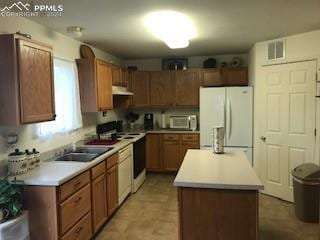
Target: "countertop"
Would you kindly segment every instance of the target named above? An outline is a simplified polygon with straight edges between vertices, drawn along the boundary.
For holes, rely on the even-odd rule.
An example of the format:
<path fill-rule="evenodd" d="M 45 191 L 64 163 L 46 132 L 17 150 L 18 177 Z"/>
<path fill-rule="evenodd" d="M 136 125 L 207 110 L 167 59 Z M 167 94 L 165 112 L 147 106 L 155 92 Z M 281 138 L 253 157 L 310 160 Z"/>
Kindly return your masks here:
<path fill-rule="evenodd" d="M 203 188 L 218 189 L 248 190 L 259 190 L 264 188 L 260 180 L 244 154 L 242 151 L 228 151 L 223 154 L 215 154 L 210 150 L 188 150 L 181 167 L 174 181 L 174 186 L 181 187 Z"/>
<path fill-rule="evenodd" d="M 132 132 L 149 133 L 185 133 L 190 134 L 194 133 L 198 134 L 200 133 L 199 129 L 195 130 L 196 131 L 187 130 L 175 129 L 167 128 L 161 129 L 163 128 L 155 128 L 151 130 L 146 130 L 142 128 L 126 129 L 128 128 L 124 129 L 124 132 Z"/>
<path fill-rule="evenodd" d="M 103 161 L 108 157 L 112 155 L 133 142 L 132 140 L 123 140 L 118 143 L 111 146 L 94 146 L 97 147 L 112 147 L 113 149 L 101 155 L 92 161 L 90 162 L 62 162 L 57 161 L 41 162 L 41 165 L 33 170 L 29 170 L 26 174 L 10 177 L 10 181 L 11 180 L 15 179 L 23 184 L 28 185 L 51 186 L 57 186 L 61 185 L 74 177 L 91 168 L 99 163 Z"/>

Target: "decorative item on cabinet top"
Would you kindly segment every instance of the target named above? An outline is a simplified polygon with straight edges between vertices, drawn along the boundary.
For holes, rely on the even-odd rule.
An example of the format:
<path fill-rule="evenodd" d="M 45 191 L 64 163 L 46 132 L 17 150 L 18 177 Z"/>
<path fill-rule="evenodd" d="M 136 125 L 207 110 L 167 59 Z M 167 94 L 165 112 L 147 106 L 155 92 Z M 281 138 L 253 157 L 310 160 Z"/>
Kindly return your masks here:
<path fill-rule="evenodd" d="M 162 70 L 187 70 L 188 68 L 188 59 L 186 58 L 169 58 L 165 59 L 166 58 L 162 59 Z"/>

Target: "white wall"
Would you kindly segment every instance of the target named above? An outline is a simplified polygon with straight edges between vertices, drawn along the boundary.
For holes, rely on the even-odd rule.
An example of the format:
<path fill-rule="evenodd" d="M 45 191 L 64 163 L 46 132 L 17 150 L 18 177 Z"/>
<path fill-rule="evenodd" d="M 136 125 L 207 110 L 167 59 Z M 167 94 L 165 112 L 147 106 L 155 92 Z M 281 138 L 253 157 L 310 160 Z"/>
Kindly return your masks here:
<path fill-rule="evenodd" d="M 246 54 L 230 54 L 226 55 L 204 56 L 196 56 L 188 57 L 188 67 L 191 68 L 202 68 L 203 66 L 203 61 L 211 57 L 214 57 L 217 61 L 218 67 L 222 62 L 226 62 L 228 63 L 230 62 L 232 58 L 236 56 L 241 58 L 243 61 L 243 66 L 247 66 L 248 62 L 248 55 Z M 154 58 L 150 59 L 138 59 L 126 60 L 125 63 L 126 66 L 137 66 L 139 71 L 140 70 L 149 71 L 153 71 L 162 70 L 162 58 Z"/>
<path fill-rule="evenodd" d="M 281 38 L 285 40 L 286 56 L 285 60 L 279 60 L 267 61 L 267 45 L 268 41 L 260 42 L 255 44 L 251 49 L 249 53 L 248 59 L 249 65 L 249 81 L 254 84 L 262 79 L 259 77 L 261 73 L 263 65 L 275 64 L 284 63 L 314 59 L 317 59 L 318 76 L 320 76 L 320 67 L 319 63 L 320 55 L 320 30 L 314 31 Z M 259 140 L 261 133 L 259 133 L 259 123 L 257 114 L 259 106 L 255 106 L 254 111 L 255 114 L 254 119 L 255 124 L 254 131 L 254 144 L 257 145 L 260 140 Z M 317 106 L 317 128 L 320 129 L 320 99 L 318 99 Z M 317 151 L 316 155 L 320 164 L 319 147 L 319 135 L 318 133 L 317 142 Z M 259 162 L 255 154 L 256 163 L 255 167 L 258 171 L 259 167 Z"/>
<path fill-rule="evenodd" d="M 41 151 L 41 152 L 50 150 L 70 143 L 82 139 L 84 135 L 95 130 L 95 126 L 97 122 L 106 122 L 123 116 L 123 112 L 119 111 L 109 111 L 106 117 L 102 117 L 102 113 L 96 114 L 83 114 L 84 127 L 77 131 L 62 135 L 59 134 L 51 137 L 45 140 L 35 138 L 33 132 L 34 126 L 33 124 L 16 127 L 12 127 L 0 126 L 0 174 L 4 172 L 6 162 L 7 154 L 13 149 L 9 149 L 6 143 L 6 135 L 10 132 L 15 132 L 19 134 L 19 141 L 17 146 L 22 149 L 30 149 L 35 147 Z M 24 18 L 14 17 L 8 18 L 0 18 L 0 34 L 7 33 L 14 33 L 20 30 L 21 32 L 31 34 L 32 39 L 40 41 L 51 45 L 53 48 L 55 56 L 70 60 L 73 60 L 80 57 L 79 52 L 79 48 L 82 43 L 54 31 L 39 24 Z M 122 65 L 122 60 L 98 49 L 93 48 L 95 55 L 100 58 L 109 61 L 113 61 Z"/>

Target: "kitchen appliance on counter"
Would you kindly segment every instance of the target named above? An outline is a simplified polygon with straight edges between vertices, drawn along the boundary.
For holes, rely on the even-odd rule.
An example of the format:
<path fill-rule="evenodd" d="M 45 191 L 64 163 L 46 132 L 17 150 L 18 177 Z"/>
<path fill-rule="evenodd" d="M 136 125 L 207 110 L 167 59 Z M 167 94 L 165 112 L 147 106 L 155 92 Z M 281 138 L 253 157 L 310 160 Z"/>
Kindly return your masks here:
<path fill-rule="evenodd" d="M 212 87 L 208 88 L 200 88 L 200 149 L 212 149 L 213 145 L 212 128 L 218 126 L 223 126 L 225 131 L 224 150 L 232 150 L 236 149 L 244 151 L 251 164 L 253 164 L 252 155 L 252 142 L 253 120 L 253 92 L 252 87 Z"/>
<path fill-rule="evenodd" d="M 133 176 L 132 178 L 133 173 L 132 169 L 133 157 L 133 145 L 131 144 L 124 148 L 119 151 L 118 173 L 118 199 L 119 205 L 123 202 L 128 195 L 132 192 L 132 184 Z"/>
<path fill-rule="evenodd" d="M 152 130 L 153 128 L 153 113 L 145 113 L 144 118 L 144 126 L 145 130 Z"/>
<path fill-rule="evenodd" d="M 195 131 L 197 128 L 197 116 L 195 115 L 173 115 L 171 116 L 170 117 L 170 128 L 175 129 L 190 130 Z"/>

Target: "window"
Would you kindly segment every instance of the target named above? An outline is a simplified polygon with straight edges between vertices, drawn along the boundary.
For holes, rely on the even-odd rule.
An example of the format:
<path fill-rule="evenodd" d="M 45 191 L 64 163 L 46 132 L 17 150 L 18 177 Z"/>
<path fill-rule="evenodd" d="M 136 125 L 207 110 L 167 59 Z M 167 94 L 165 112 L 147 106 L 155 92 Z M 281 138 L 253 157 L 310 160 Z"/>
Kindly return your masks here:
<path fill-rule="evenodd" d="M 82 127 L 82 120 L 80 104 L 80 100 L 78 78 L 76 66 L 74 62 L 54 58 L 54 80 L 55 100 L 56 120 L 48 122 L 42 123 L 37 124 L 36 131 L 36 136 L 43 137 L 57 133 L 63 133 L 78 129 Z"/>

